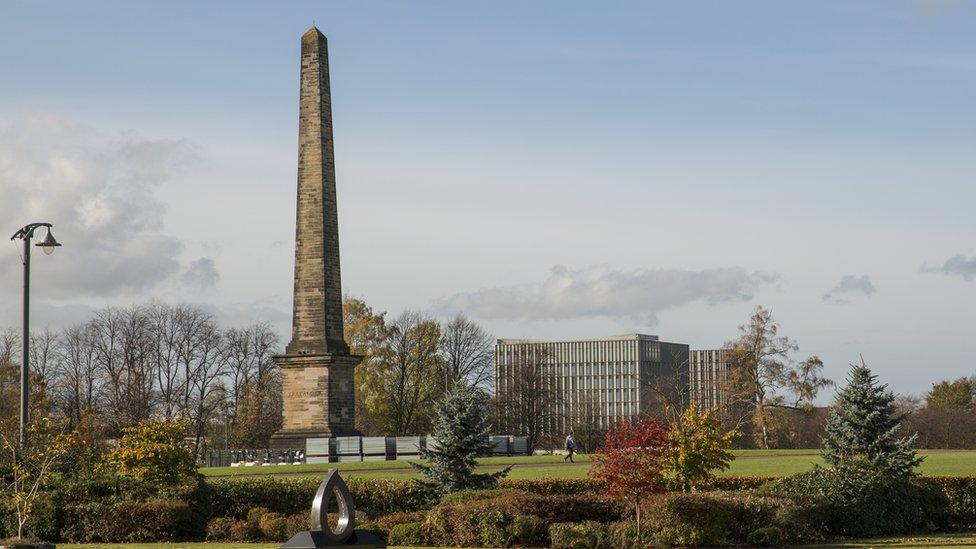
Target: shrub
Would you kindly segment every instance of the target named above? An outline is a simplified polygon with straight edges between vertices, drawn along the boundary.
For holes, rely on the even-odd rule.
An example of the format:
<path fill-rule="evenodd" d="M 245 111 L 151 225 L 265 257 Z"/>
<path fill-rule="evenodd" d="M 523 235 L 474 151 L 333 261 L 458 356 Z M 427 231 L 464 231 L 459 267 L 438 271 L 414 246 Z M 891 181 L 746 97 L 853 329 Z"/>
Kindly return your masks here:
<path fill-rule="evenodd" d="M 250 521 L 244 520 L 235 520 L 231 526 L 230 531 L 230 538 L 232 541 L 241 542 L 255 541 L 259 539 L 261 534 L 259 527 Z"/>
<path fill-rule="evenodd" d="M 107 460 L 123 475 L 163 484 L 175 484 L 184 478 L 195 474 L 196 468 L 194 454 L 184 445 L 184 436 L 187 430 L 185 422 L 172 423 L 153 421 L 145 421 L 137 425 L 123 429 L 123 434 L 118 447 L 108 455 Z"/>
<path fill-rule="evenodd" d="M 801 498 L 815 498 L 824 502 L 826 514 L 826 528 L 829 533 L 842 536 L 867 537 L 881 535 L 907 533 L 925 528 L 945 526 L 950 518 L 950 505 L 945 493 L 936 483 L 908 477 L 893 477 L 869 466 L 853 464 L 829 468 L 817 467 L 812 471 L 790 476 L 775 482 L 763 489 L 768 493 Z"/>
<path fill-rule="evenodd" d="M 650 538 L 652 537 L 643 532 L 639 537 L 635 521 L 626 521 L 624 522 L 615 522 L 607 525 L 607 534 L 606 538 L 608 547 L 620 549 L 634 549 L 643 548 L 649 545 Z"/>
<path fill-rule="evenodd" d="M 572 495 L 589 494 L 600 492 L 606 484 L 593 478 L 566 479 L 562 478 L 521 479 L 503 478 L 498 481 L 498 489 L 528 492 L 544 495 Z M 757 488 L 777 478 L 773 477 L 721 476 L 713 478 L 709 483 L 709 489 L 722 491 L 729 490 L 733 491 Z"/>
<path fill-rule="evenodd" d="M 701 410 L 696 406 L 690 406 L 683 412 L 678 420 L 672 423 L 668 436 L 670 447 L 667 453 L 665 472 L 670 485 L 680 490 L 688 491 L 710 487 L 715 476 L 714 471 L 728 469 L 734 457 L 731 451 L 732 439 L 736 432 L 730 431 L 725 432 L 715 410 Z"/>
<path fill-rule="evenodd" d="M 456 504 L 463 504 L 469 502 L 495 498 L 504 495 L 515 493 L 515 491 L 507 489 L 468 489 L 447 493 L 440 498 L 440 503 L 449 505 Z"/>
<path fill-rule="evenodd" d="M 237 518 L 244 518 L 250 508 L 260 506 L 287 516 L 300 512 L 307 512 L 322 479 L 317 477 L 283 478 L 262 477 L 243 479 L 218 479 L 210 481 L 210 495 L 213 507 L 213 515 Z M 346 482 L 355 502 L 357 512 L 374 517 L 398 512 L 422 510 L 429 507 L 429 494 L 414 482 L 391 479 L 364 479 L 352 478 Z"/>
<path fill-rule="evenodd" d="M 380 517 L 373 522 L 377 531 L 381 532 L 381 537 L 387 538 L 393 527 L 399 524 L 414 522 L 422 523 L 426 516 L 426 512 L 418 511 L 413 512 L 404 512 L 387 515 Z"/>
<path fill-rule="evenodd" d="M 70 541 L 93 542 L 97 541 L 114 543 L 152 541 L 175 541 L 203 537 L 193 527 L 191 519 L 192 513 L 187 503 L 181 501 L 156 499 L 140 502 L 124 501 L 105 504 L 85 504 L 74 507 L 65 522 L 69 527 L 62 531 L 62 536 Z"/>
<path fill-rule="evenodd" d="M 509 541 L 524 546 L 531 546 L 538 542 L 544 542 L 547 534 L 547 529 L 545 521 L 539 517 L 534 515 L 516 515 L 511 522 Z"/>
<path fill-rule="evenodd" d="M 784 537 L 783 531 L 778 527 L 772 526 L 757 529 L 753 531 L 747 536 L 746 540 L 750 545 L 767 546 L 777 546 L 782 544 Z"/>
<path fill-rule="evenodd" d="M 421 524 L 418 522 L 396 524 L 390 532 L 387 541 L 388 545 L 411 546 L 418 546 L 423 544 L 423 538 L 421 532 Z"/>
<path fill-rule="evenodd" d="M 507 510 L 511 515 L 526 514 L 538 516 L 547 523 L 564 522 L 579 522 L 588 521 L 609 522 L 621 519 L 626 511 L 620 503 L 593 494 L 585 495 L 564 495 L 544 496 L 536 494 L 512 493 L 485 500 L 472 502 L 467 506 L 474 508 L 480 507 Z"/>
<path fill-rule="evenodd" d="M 662 544 L 687 545 L 719 545 L 745 541 L 750 533 L 757 529 L 778 526 L 790 532 L 790 541 L 798 542 L 816 539 L 822 529 L 822 510 L 814 503 L 796 501 L 790 498 L 766 496 L 745 492 L 714 492 L 710 493 L 673 493 L 662 497 L 645 515 L 651 527 L 655 541 Z"/>
<path fill-rule="evenodd" d="M 272 512 L 268 512 L 260 517 L 258 521 L 259 528 L 264 539 L 271 541 L 286 541 L 288 537 L 288 528 L 287 519 L 281 514 Z"/>
<path fill-rule="evenodd" d="M 208 524 L 207 529 L 207 539 L 211 541 L 226 541 L 231 539 L 231 527 L 236 521 L 233 519 L 222 517 L 213 518 Z"/>
<path fill-rule="evenodd" d="M 581 523 L 554 523 L 549 528 L 549 535 L 552 549 L 595 549 L 601 546 L 606 536 L 603 524 L 591 521 Z"/>
<path fill-rule="evenodd" d="M 934 483 L 941 487 L 949 502 L 950 519 L 954 526 L 968 528 L 976 524 L 976 477 L 926 477 L 924 480 Z"/>
<path fill-rule="evenodd" d="M 256 507 L 248 510 L 246 517 L 246 520 L 258 526 L 260 520 L 262 516 L 271 512 L 268 508 L 262 507 Z"/>
<path fill-rule="evenodd" d="M 288 538 L 289 538 L 300 532 L 310 530 L 311 525 L 309 512 L 304 512 L 302 513 L 296 513 L 288 516 L 286 520 L 286 531 Z"/>
<path fill-rule="evenodd" d="M 385 541 L 387 538 L 388 533 L 380 530 L 374 522 L 364 522 L 362 523 L 357 523 L 357 530 L 368 532 L 375 535 L 381 539 Z"/>

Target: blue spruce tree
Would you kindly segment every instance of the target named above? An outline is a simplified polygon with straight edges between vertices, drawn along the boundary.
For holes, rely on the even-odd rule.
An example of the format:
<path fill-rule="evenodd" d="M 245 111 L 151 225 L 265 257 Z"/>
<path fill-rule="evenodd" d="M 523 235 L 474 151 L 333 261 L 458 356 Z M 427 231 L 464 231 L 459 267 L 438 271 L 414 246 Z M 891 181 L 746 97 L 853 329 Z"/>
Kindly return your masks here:
<path fill-rule="evenodd" d="M 476 459 L 479 455 L 491 454 L 492 445 L 489 439 L 490 427 L 485 418 L 483 407 L 479 404 L 476 390 L 458 383 L 445 397 L 437 410 L 432 435 L 436 442 L 433 446 L 421 450 L 421 456 L 428 463 L 416 463 L 412 465 L 423 474 L 424 478 L 421 482 L 439 493 L 443 493 L 472 488 L 493 488 L 499 478 L 508 474 L 509 468 L 494 473 L 484 474 L 475 473 Z"/>
<path fill-rule="evenodd" d="M 901 476 L 912 476 L 914 468 L 922 462 L 912 447 L 918 435 L 900 438 L 899 431 L 904 415 L 896 412 L 894 404 L 895 397 L 885 384 L 879 384 L 876 377 L 862 361 L 862 365 L 852 365 L 847 384 L 837 395 L 835 404 L 829 414 L 822 450 L 825 460 L 833 466 L 860 463 L 866 463 L 886 473 Z"/>

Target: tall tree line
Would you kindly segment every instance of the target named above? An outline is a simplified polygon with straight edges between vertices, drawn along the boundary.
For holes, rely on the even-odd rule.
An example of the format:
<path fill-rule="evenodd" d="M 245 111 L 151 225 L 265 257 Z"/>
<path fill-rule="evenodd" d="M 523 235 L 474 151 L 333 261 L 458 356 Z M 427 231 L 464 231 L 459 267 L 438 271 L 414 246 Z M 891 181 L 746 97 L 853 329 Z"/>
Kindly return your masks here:
<path fill-rule="evenodd" d="M 108 436 L 117 436 L 123 428 L 152 417 L 167 420 L 186 418 L 190 423 L 197 448 L 207 439 L 218 439 L 231 446 L 264 446 L 270 434 L 281 427 L 280 376 L 271 358 L 281 345 L 278 337 L 267 323 L 256 323 L 245 327 L 221 328 L 210 313 L 191 305 L 153 303 L 126 307 L 110 307 L 96 311 L 90 320 L 60 331 L 41 329 L 30 334 L 31 372 L 35 388 L 46 395 L 50 413 L 76 426 L 89 413 L 98 418 Z M 0 414 L 17 414 L 18 374 L 20 335 L 15 329 L 0 330 Z"/>
<path fill-rule="evenodd" d="M 356 372 L 357 427 L 366 435 L 414 435 L 429 432 L 433 418 L 434 405 L 452 388 L 460 384 L 478 389 L 486 402 L 493 385 L 493 337 L 480 326 L 459 314 L 445 323 L 415 311 L 406 311 L 391 320 L 385 312 L 376 312 L 361 299 L 347 297 L 343 303 L 345 335 L 352 352 L 364 357 Z"/>

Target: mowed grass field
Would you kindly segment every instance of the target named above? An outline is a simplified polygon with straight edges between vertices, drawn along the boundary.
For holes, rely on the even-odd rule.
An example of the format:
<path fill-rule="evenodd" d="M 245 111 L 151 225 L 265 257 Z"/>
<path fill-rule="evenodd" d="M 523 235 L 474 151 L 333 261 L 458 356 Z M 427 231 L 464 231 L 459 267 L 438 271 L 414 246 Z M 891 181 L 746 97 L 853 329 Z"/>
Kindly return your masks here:
<path fill-rule="evenodd" d="M 212 477 L 284 475 L 291 476 L 303 476 L 322 473 L 331 468 L 338 468 L 345 477 L 378 478 L 413 478 L 416 474 L 408 461 L 383 461 L 379 462 L 353 462 L 307 465 L 299 465 L 205 468 L 200 470 L 205 476 Z M 816 464 L 822 463 L 818 449 L 804 450 L 738 450 L 734 452 L 736 456 L 730 469 L 719 474 L 729 476 L 782 476 L 809 470 Z M 494 457 L 480 459 L 480 469 L 484 471 L 495 471 L 507 466 L 513 466 L 509 477 L 518 479 L 551 477 L 560 478 L 579 478 L 586 477 L 592 464 L 590 455 L 577 455 L 575 465 L 564 461 L 561 455 L 542 455 L 536 456 Z M 927 476 L 976 476 L 976 451 L 960 450 L 921 450 L 925 460 L 920 468 L 921 474 Z"/>

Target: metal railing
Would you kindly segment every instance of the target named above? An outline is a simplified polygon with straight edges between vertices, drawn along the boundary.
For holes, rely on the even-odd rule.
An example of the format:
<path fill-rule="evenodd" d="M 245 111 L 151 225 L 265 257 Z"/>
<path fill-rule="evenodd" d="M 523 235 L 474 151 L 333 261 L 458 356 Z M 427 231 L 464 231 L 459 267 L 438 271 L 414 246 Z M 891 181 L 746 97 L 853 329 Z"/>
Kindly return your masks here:
<path fill-rule="evenodd" d="M 420 459 L 420 448 L 436 447 L 436 438 L 429 436 L 414 436 L 410 437 L 352 437 L 310 438 L 306 439 L 304 448 L 278 449 L 204 449 L 198 457 L 201 467 L 236 467 L 269 466 L 316 463 L 379 461 L 403 459 Z M 501 456 L 528 455 L 528 438 L 520 436 L 497 435 L 489 437 L 492 447 L 490 455 Z"/>

